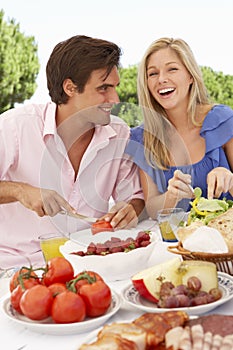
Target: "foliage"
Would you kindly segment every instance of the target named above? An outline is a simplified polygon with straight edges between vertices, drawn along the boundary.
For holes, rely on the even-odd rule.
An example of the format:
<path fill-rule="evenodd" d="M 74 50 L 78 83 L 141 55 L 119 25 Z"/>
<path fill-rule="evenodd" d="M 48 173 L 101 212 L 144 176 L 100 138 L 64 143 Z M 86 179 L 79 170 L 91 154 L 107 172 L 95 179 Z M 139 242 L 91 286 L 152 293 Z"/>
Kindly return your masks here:
<path fill-rule="evenodd" d="M 127 68 L 120 68 L 119 72 L 120 76 L 120 84 L 117 88 L 117 91 L 120 97 L 121 104 L 126 102 L 129 103 L 138 104 L 137 89 L 137 65 L 132 65 L 134 66 L 130 66 Z"/>
<path fill-rule="evenodd" d="M 112 112 L 113 114 L 118 116 L 121 118 L 131 127 L 137 126 L 141 124 L 143 119 L 142 112 L 138 104 L 130 103 L 120 103 L 113 108 Z"/>
<path fill-rule="evenodd" d="M 225 75 L 221 72 L 214 72 L 211 68 L 207 67 L 201 67 L 204 81 L 210 97 L 212 102 L 229 105 L 232 109 L 233 107 L 233 76 L 229 75 Z"/>
<path fill-rule="evenodd" d="M 119 72 L 120 72 L 120 84 L 117 89 L 119 94 L 120 101 L 124 102 L 124 103 L 117 105 L 114 110 L 114 114 L 116 114 L 126 121 L 129 126 L 134 126 L 139 125 L 142 121 L 142 115 L 139 110 L 138 104 L 137 89 L 137 65 L 126 68 L 121 68 Z M 201 67 L 202 72 L 204 81 L 211 101 L 217 103 L 225 104 L 233 108 L 233 76 L 229 75 L 225 75 L 221 72 L 214 72 L 211 68 L 207 67 Z"/>
<path fill-rule="evenodd" d="M 40 67 L 37 52 L 37 45 L 33 36 L 26 36 L 20 32 L 20 26 L 12 19 L 7 22 L 3 20 L 4 14 L 3 9 L 0 12 L 0 75 L 0 113 L 1 113 L 13 107 L 15 103 L 23 103 L 26 99 L 30 99 L 37 87 L 36 80 Z"/>

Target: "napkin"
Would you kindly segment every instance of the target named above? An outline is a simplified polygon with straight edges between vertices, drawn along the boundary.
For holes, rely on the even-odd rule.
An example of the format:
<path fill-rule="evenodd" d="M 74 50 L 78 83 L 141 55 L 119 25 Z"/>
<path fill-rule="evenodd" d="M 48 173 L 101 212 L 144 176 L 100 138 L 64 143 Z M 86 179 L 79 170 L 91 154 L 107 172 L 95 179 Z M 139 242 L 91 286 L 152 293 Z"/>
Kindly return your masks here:
<path fill-rule="evenodd" d="M 228 252 L 228 248 L 220 232 L 216 229 L 206 226 L 202 226 L 198 228 L 183 242 L 183 247 L 188 250 L 195 252 L 218 253 L 226 253 Z"/>

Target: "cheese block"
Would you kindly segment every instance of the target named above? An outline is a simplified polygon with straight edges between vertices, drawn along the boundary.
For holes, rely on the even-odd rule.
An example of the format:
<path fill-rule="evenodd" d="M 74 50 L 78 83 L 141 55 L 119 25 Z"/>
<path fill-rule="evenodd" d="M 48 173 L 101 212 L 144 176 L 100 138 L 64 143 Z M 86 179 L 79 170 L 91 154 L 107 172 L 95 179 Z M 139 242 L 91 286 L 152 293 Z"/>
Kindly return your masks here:
<path fill-rule="evenodd" d="M 198 277 L 202 284 L 201 290 L 208 292 L 213 288 L 218 288 L 218 282 L 217 269 L 215 264 L 211 262 L 195 260 L 188 260 L 186 261 L 182 261 L 178 269 L 178 274 L 181 274 L 182 278 L 182 283 L 186 285 L 189 278 L 193 276 Z"/>

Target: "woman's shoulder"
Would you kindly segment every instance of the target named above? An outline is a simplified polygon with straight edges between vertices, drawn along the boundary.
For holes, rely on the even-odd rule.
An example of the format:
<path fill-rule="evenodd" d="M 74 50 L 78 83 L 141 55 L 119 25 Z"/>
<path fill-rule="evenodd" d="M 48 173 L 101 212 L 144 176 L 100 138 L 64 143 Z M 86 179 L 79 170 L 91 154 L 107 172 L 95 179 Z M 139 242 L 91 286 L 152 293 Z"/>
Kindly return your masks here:
<path fill-rule="evenodd" d="M 226 143 L 233 138 L 233 110 L 229 106 L 220 104 L 212 107 L 210 111 L 207 114 L 204 120 L 201 130 L 200 135 L 205 139 L 206 143 L 206 153 L 220 147 Z"/>
<path fill-rule="evenodd" d="M 230 107 L 226 105 L 222 104 L 217 104 L 213 106 L 206 115 L 206 116 L 204 120 L 202 129 L 207 129 L 211 128 L 213 129 L 226 122 L 230 120 L 233 122 L 233 109 Z"/>

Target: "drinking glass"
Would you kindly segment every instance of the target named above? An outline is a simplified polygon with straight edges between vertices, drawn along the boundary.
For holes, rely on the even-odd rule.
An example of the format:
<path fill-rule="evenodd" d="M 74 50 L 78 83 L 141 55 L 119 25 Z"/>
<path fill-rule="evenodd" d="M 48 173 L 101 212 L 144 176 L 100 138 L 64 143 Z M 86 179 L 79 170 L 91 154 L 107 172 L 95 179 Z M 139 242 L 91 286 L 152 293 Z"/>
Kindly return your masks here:
<path fill-rule="evenodd" d="M 44 256 L 45 262 L 48 262 L 51 258 L 58 257 L 63 257 L 62 253 L 60 252 L 59 247 L 65 243 L 65 242 L 69 239 L 63 236 L 58 233 L 47 233 L 49 234 L 45 234 L 41 235 L 38 237 L 40 241 L 40 246 Z"/>
<path fill-rule="evenodd" d="M 176 235 L 177 230 L 178 228 L 184 220 L 186 214 L 183 208 L 167 208 L 165 209 L 159 210 L 157 214 L 157 219 L 163 241 L 168 242 L 176 242 L 178 241 Z"/>

